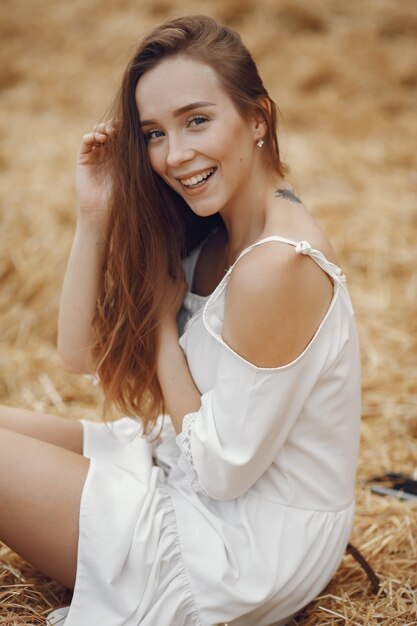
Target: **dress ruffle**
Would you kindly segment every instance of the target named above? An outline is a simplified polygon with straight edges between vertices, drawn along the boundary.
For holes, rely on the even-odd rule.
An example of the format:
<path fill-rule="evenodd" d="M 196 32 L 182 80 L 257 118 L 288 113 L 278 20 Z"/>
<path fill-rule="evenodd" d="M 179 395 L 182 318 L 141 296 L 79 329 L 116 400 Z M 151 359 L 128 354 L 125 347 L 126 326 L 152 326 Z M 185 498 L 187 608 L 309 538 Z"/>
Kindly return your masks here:
<path fill-rule="evenodd" d="M 197 492 L 203 493 L 204 495 L 208 495 L 199 482 L 198 477 L 194 468 L 193 459 L 191 448 L 191 434 L 194 423 L 198 415 L 198 411 L 194 413 L 190 413 L 184 416 L 181 434 L 180 432 L 176 438 L 176 442 L 181 451 L 178 461 L 178 466 L 185 474 L 183 482 L 183 486 Z"/>

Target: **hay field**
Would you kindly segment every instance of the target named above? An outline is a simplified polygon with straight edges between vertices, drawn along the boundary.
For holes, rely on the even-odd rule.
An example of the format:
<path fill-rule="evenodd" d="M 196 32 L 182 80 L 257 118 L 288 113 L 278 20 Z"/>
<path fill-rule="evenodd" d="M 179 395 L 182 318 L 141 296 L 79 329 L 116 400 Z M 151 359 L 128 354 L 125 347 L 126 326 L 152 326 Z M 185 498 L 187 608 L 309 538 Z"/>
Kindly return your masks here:
<path fill-rule="evenodd" d="M 377 597 L 371 595 L 365 574 L 347 555 L 329 587 L 293 622 L 304 626 L 349 625 L 417 625 L 417 505 L 370 494 L 364 480 L 383 471 L 413 472 L 417 466 L 417 272 L 417 156 L 417 4 L 412 0 L 364 0 L 358 2 L 343 0 L 215 0 L 179 2 L 172 0 L 74 0 L 70 2 L 3 0 L 1 9 L 0 132 L 1 243 L 0 250 L 0 402 L 74 417 L 96 418 L 100 399 L 97 390 L 86 379 L 63 372 L 55 351 L 57 309 L 62 278 L 75 223 L 74 162 L 80 138 L 105 114 L 125 64 L 144 30 L 172 15 L 205 12 L 238 29 L 259 65 L 267 87 L 284 116 L 280 136 L 284 157 L 292 169 L 290 179 L 332 240 L 349 281 L 361 338 L 363 363 L 363 428 L 357 492 L 357 509 L 352 542 L 361 549 L 381 577 L 382 589 Z M 68 601 L 68 593 L 0 546 L 0 624 L 43 624 L 47 611 Z"/>

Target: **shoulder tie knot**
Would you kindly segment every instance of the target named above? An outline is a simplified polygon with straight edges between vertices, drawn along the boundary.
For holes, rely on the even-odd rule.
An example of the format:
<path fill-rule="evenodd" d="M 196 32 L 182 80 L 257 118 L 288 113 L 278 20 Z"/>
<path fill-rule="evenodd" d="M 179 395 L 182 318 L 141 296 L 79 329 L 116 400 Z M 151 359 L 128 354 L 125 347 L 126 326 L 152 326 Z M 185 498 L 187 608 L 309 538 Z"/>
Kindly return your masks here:
<path fill-rule="evenodd" d="M 296 246 L 295 247 L 295 252 L 300 254 L 308 255 L 311 251 L 312 249 L 310 243 L 304 240 L 299 242 L 298 242 Z"/>

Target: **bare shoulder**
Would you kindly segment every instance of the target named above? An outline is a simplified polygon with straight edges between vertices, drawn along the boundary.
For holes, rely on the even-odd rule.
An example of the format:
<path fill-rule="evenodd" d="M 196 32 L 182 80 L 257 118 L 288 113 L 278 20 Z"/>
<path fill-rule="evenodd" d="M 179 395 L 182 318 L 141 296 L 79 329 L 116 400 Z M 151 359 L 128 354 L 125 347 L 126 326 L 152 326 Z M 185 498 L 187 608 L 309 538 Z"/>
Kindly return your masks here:
<path fill-rule="evenodd" d="M 276 241 L 269 241 L 255 247 L 240 258 L 233 270 L 229 279 L 226 296 L 223 335 L 224 341 L 245 359 L 259 367 L 279 367 L 292 361 L 302 352 L 311 340 L 325 315 L 333 296 L 333 283 L 327 274 L 309 257 L 296 252 L 294 246 Z M 315 232 L 310 245 L 321 250 L 329 260 L 334 261 L 334 254 L 326 237 L 321 238 L 320 232 Z"/>

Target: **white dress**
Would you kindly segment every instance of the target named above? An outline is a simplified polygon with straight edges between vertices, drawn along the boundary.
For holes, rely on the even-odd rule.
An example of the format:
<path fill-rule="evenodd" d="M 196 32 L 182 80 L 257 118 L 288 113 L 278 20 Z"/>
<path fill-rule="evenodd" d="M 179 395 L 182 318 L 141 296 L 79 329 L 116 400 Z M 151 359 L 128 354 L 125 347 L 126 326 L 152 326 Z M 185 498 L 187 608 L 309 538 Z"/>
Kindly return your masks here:
<path fill-rule="evenodd" d="M 182 433 L 177 437 L 167 415 L 160 438 L 152 442 L 143 437 L 139 422 L 125 417 L 109 425 L 81 420 L 84 430 L 84 455 L 92 459 L 81 499 L 77 576 L 71 606 L 53 612 L 48 623 L 69 626 L 211 626 L 221 623 L 237 626 L 284 624 L 324 588 L 340 564 L 351 530 L 354 512 L 354 488 L 360 428 L 360 362 L 356 326 L 344 274 L 309 244 L 274 236 L 263 239 L 244 250 L 209 297 L 204 298 L 188 291 L 178 318 L 181 344 L 194 381 L 201 393 L 201 408 L 185 416 Z M 333 300 L 316 334 L 302 354 L 286 366 L 271 368 L 256 367 L 232 350 L 222 339 L 222 324 L 228 280 L 237 261 L 257 244 L 292 245 L 296 253 L 310 256 L 334 281 Z M 201 244 L 183 262 L 189 287 Z"/>

